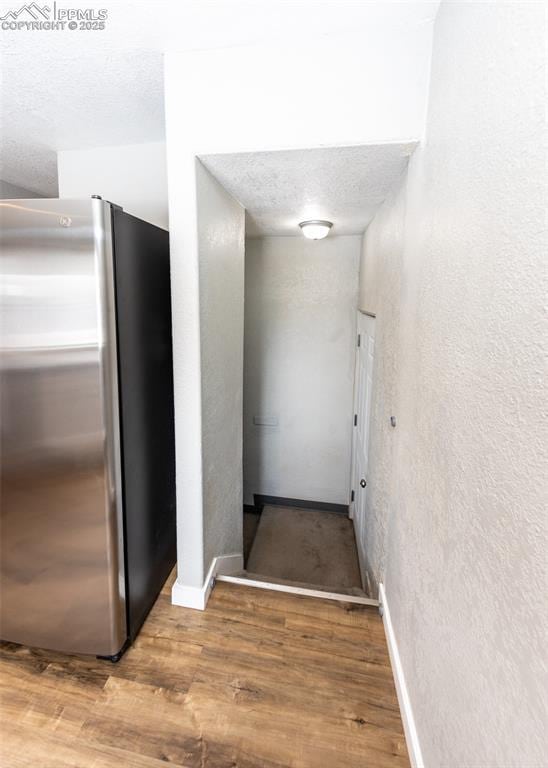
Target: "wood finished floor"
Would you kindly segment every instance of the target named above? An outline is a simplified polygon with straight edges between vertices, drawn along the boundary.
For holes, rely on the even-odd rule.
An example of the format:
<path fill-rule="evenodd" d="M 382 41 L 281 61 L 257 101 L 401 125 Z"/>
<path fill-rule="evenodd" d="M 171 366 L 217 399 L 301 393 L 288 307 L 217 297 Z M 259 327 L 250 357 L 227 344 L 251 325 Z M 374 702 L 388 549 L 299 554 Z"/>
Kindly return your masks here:
<path fill-rule="evenodd" d="M 168 764 L 190 768 L 327 768 L 409 766 L 408 758 L 381 619 L 376 610 L 221 583 L 216 586 L 205 613 L 170 605 L 170 578 L 133 647 L 117 665 L 94 659 L 33 650 L 7 643 L 0 644 L 0 765 L 4 768 L 156 768 Z"/>

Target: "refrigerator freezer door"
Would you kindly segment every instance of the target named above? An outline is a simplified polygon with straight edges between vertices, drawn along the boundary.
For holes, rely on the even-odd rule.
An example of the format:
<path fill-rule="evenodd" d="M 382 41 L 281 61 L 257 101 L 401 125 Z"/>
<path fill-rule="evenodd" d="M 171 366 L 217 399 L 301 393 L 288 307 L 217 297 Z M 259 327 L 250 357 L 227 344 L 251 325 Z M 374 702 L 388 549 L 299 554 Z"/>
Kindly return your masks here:
<path fill-rule="evenodd" d="M 1 482 L 0 637 L 5 640 L 51 649 L 108 656 L 118 653 L 127 636 L 124 595 L 125 586 L 122 547 L 118 400 L 110 206 L 100 200 L 79 201 L 46 199 L 1 201 L 0 270 Z"/>

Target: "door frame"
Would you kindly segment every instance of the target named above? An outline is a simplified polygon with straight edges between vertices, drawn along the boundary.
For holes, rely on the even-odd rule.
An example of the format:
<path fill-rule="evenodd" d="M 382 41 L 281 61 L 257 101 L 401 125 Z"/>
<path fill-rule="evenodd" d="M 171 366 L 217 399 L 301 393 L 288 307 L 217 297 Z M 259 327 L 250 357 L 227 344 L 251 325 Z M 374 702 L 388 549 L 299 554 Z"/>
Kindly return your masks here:
<path fill-rule="evenodd" d="M 359 363 L 360 355 L 364 348 L 363 332 L 361 329 L 363 316 L 376 321 L 376 314 L 363 310 L 357 310 L 356 343 L 352 415 L 351 461 L 350 466 L 349 489 L 349 518 L 353 520 L 359 563 L 363 587 L 369 586 L 368 580 L 356 519 L 356 502 L 358 491 L 357 486 L 358 480 L 356 473 L 357 433 L 357 421 L 359 394 L 358 390 L 359 382 Z M 366 427 L 368 432 L 366 465 L 369 466 L 370 448 L 370 437 L 371 413 L 369 410 L 369 419 Z M 372 337 L 375 339 L 375 332 Z"/>

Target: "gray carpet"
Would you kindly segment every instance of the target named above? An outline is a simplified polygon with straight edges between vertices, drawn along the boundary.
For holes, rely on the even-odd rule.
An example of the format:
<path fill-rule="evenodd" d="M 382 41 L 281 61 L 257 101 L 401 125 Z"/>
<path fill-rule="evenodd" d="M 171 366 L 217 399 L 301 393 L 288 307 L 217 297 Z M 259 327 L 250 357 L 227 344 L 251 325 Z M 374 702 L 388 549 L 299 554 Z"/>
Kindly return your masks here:
<path fill-rule="evenodd" d="M 331 588 L 335 591 L 342 589 L 362 588 L 352 520 L 339 513 L 265 505 L 247 563 L 247 571 L 269 577 Z"/>

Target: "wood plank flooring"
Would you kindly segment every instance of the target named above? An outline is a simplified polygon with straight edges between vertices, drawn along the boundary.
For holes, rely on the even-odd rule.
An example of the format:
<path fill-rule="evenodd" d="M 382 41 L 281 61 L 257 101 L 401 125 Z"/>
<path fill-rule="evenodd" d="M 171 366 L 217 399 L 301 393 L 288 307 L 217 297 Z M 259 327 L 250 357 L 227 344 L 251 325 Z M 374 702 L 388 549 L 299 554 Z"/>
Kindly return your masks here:
<path fill-rule="evenodd" d="M 8 643 L 0 644 L 0 767 L 5 768 L 157 768 L 166 764 L 187 768 L 376 768 L 409 766 L 408 758 L 381 619 L 376 610 L 221 583 L 216 585 L 205 613 L 170 605 L 170 578 L 133 647 L 117 665 L 89 658 L 28 649 Z"/>

